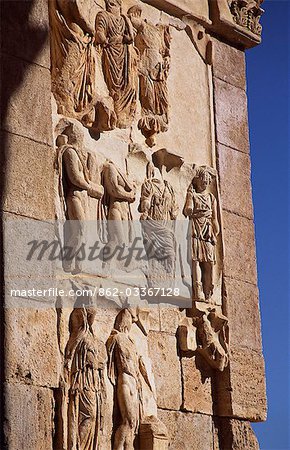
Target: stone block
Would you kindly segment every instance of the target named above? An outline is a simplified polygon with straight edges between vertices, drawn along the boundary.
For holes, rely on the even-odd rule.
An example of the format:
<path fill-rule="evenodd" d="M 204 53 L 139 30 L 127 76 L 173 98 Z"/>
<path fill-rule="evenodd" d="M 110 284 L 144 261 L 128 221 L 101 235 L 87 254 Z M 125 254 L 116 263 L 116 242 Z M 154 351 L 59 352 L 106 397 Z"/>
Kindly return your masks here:
<path fill-rule="evenodd" d="M 43 220 L 54 220 L 55 216 L 55 212 L 54 199 L 52 194 L 54 191 L 54 166 L 55 156 L 53 151 L 50 147 L 16 135 L 3 132 L 2 137 L 3 147 L 6 151 L 6 161 L 3 161 L 2 168 L 4 172 L 4 199 L 3 210 L 32 218 Z"/>
<path fill-rule="evenodd" d="M 3 52 L 12 56 L 16 56 L 27 61 L 36 63 L 45 67 L 50 68 L 50 55 L 49 32 L 48 4 L 47 0 L 37 0 L 36 2 L 32 0 L 20 1 L 9 0 L 3 2 L 1 10 L 1 29 L 2 33 L 1 48 Z"/>
<path fill-rule="evenodd" d="M 166 425 L 169 433 L 170 450 L 208 450 L 213 448 L 212 419 L 209 415 L 187 413 L 174 411 L 170 411 L 158 410 L 158 416 L 162 422 Z"/>
<path fill-rule="evenodd" d="M 230 361 L 229 370 L 222 373 L 217 381 L 217 390 L 218 416 L 224 416 L 243 419 L 254 422 L 266 420 L 267 408 L 265 386 L 265 376 L 264 361 L 261 354 L 246 348 L 235 348 L 231 345 L 230 354 Z"/>
<path fill-rule="evenodd" d="M 250 219 L 253 219 L 252 191 L 251 188 L 251 165 L 249 155 L 243 153 L 224 146 L 219 143 L 217 148 L 218 158 L 218 164 L 220 187 L 220 191 L 222 207 L 227 210 Z"/>
<path fill-rule="evenodd" d="M 34 385 L 53 387 L 57 387 L 59 383 L 59 378 L 61 366 L 57 335 L 57 312 L 53 309 L 46 309 L 40 310 L 29 308 L 24 309 L 16 308 L 7 308 L 5 322 L 6 344 L 6 379 L 10 382 L 19 382 Z M 33 389 L 30 385 L 27 389 Z"/>
<path fill-rule="evenodd" d="M 45 388 L 36 387 L 19 384 L 11 384 L 7 383 L 5 386 L 6 408 L 5 413 L 4 432 L 9 450 L 29 449 L 34 450 L 38 449 L 45 450 L 51 450 L 53 447 L 53 433 L 54 427 L 52 411 L 54 406 L 54 402 L 52 390 Z"/>
<path fill-rule="evenodd" d="M 225 305 L 229 321 L 230 333 L 230 341 L 232 346 L 244 348 L 245 347 L 260 352 L 262 346 L 261 339 L 260 318 L 259 305 L 258 288 L 254 285 L 225 277 L 224 280 L 224 287 L 225 291 L 224 296 Z"/>
<path fill-rule="evenodd" d="M 212 414 L 213 410 L 212 409 L 211 381 L 212 371 L 205 361 L 201 357 L 197 356 L 198 357 L 183 357 L 181 360 L 183 389 L 183 400 L 182 409 L 193 412 L 198 413 Z"/>
<path fill-rule="evenodd" d="M 213 72 L 214 76 L 232 85 L 245 90 L 246 88 L 246 78 L 245 59 L 245 55 L 244 51 L 238 49 L 216 39 L 213 39 L 214 46 L 213 47 Z"/>
<path fill-rule="evenodd" d="M 247 99 L 245 91 L 221 80 L 217 78 L 214 78 L 214 98 L 215 110 L 216 134 L 218 142 L 246 153 L 250 152 L 249 151 L 248 117 L 247 114 Z"/>
<path fill-rule="evenodd" d="M 226 418 L 218 418 L 219 428 L 219 432 L 221 445 L 220 449 L 243 450 L 260 450 L 259 444 L 255 435 L 249 422 Z"/>
<path fill-rule="evenodd" d="M 224 275 L 242 281 L 246 281 L 253 284 L 257 284 L 257 276 L 256 259 L 255 244 L 254 225 L 252 221 L 250 220 L 225 211 L 223 211 L 223 237 L 225 245 L 224 268 Z"/>
<path fill-rule="evenodd" d="M 181 377 L 180 362 L 177 353 L 176 342 L 177 342 L 175 337 L 166 333 L 152 332 L 149 333 L 148 339 L 149 355 L 152 361 L 152 367 L 155 379 L 157 394 L 157 403 L 158 407 L 168 409 L 179 410 L 182 402 L 181 387 Z"/>
<path fill-rule="evenodd" d="M 51 78 L 49 69 L 33 64 L 30 64 L 17 58 L 6 55 L 2 55 L 2 103 L 1 114 L 2 128 L 15 134 L 30 138 L 36 141 L 47 144 L 52 144 L 51 102 Z"/>

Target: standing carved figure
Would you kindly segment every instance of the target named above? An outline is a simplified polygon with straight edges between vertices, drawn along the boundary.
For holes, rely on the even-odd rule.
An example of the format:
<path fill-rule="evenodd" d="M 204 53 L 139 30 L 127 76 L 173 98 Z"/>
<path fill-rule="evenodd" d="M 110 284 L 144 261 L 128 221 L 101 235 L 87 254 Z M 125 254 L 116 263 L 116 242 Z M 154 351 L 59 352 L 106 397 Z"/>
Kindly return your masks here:
<path fill-rule="evenodd" d="M 71 130 L 68 136 L 64 134 L 60 135 L 57 140 L 57 145 L 59 149 L 58 154 L 59 186 L 60 196 L 67 222 L 65 224 L 65 243 L 70 252 L 63 256 L 63 267 L 65 271 L 70 272 L 77 273 L 81 272 L 81 261 L 77 254 L 82 245 L 85 241 L 85 221 L 87 220 L 88 198 L 101 199 L 103 194 L 103 187 L 91 181 L 91 172 L 95 167 L 95 163 L 93 155 L 83 151 L 82 148 L 83 144 L 80 137 Z M 75 267 L 72 269 L 73 261 L 75 261 Z"/>
<path fill-rule="evenodd" d="M 95 450 L 100 449 L 99 433 L 103 425 L 103 410 L 106 394 L 104 372 L 107 358 L 105 345 L 98 340 L 94 335 L 92 327 L 95 317 L 97 311 L 93 308 L 87 308 L 83 307 L 74 309 L 70 317 L 69 327 L 70 335 L 65 351 L 65 384 L 68 398 L 67 415 L 67 450 Z"/>
<path fill-rule="evenodd" d="M 220 371 L 223 371 L 228 364 L 229 360 L 229 350 L 228 343 L 229 339 L 228 332 L 228 318 L 219 313 L 215 309 L 211 309 L 208 313 L 204 313 L 201 318 L 193 319 L 194 324 L 197 326 L 197 332 L 198 352 L 204 357 L 211 367 Z"/>
<path fill-rule="evenodd" d="M 50 15 L 52 31 L 51 36 L 52 72 L 52 89 L 58 105 L 58 112 L 81 120 L 84 115 L 89 113 L 94 106 L 96 94 L 95 77 L 95 66 L 94 31 L 82 13 L 77 0 L 53 0 L 49 2 L 50 10 Z"/>
<path fill-rule="evenodd" d="M 149 262 L 149 270 L 148 283 L 152 286 L 168 281 L 172 283 L 174 279 L 176 263 L 176 243 L 174 233 L 174 221 L 177 217 L 179 209 L 175 197 L 174 191 L 171 185 L 164 179 L 165 159 L 169 154 L 165 151 L 160 150 L 153 155 L 156 166 L 160 169 L 156 171 L 152 163 L 148 163 L 147 168 L 147 178 L 142 186 L 139 210 L 141 214 L 143 237 L 145 248 Z"/>
<path fill-rule="evenodd" d="M 103 204 L 105 208 L 105 216 L 108 222 L 108 243 L 112 248 L 118 246 L 125 247 L 131 240 L 131 229 L 132 213 L 129 205 L 135 201 L 136 192 L 135 185 L 128 180 L 128 177 L 121 172 L 112 161 L 108 161 L 105 165 L 103 171 L 103 183 L 105 191 L 104 190 Z"/>
<path fill-rule="evenodd" d="M 100 45 L 102 50 L 102 63 L 104 78 L 110 94 L 114 101 L 114 107 L 117 119 L 117 128 L 127 128 L 131 123 L 135 114 L 136 107 L 137 87 L 137 55 L 133 45 L 133 29 L 131 23 L 127 17 L 121 13 L 122 0 L 106 0 L 106 11 L 100 11 L 96 16 L 95 43 Z"/>
<path fill-rule="evenodd" d="M 217 203 L 213 194 L 206 191 L 216 173 L 214 169 L 206 166 L 201 166 L 196 168 L 196 173 L 188 190 L 184 210 L 184 215 L 188 217 L 192 223 L 192 251 L 193 291 L 195 300 L 202 300 L 204 295 L 206 301 L 210 300 L 213 294 L 214 285 L 213 282 L 213 268 L 216 261 L 216 249 L 217 237 L 220 230 L 217 215 Z"/>
<path fill-rule="evenodd" d="M 139 93 L 142 110 L 142 116 L 139 122 L 138 126 L 145 138 L 148 146 L 153 147 L 155 143 L 156 134 L 167 131 L 168 127 L 168 111 L 169 107 L 167 82 L 170 64 L 170 35 L 169 26 L 161 25 L 154 25 L 141 18 L 142 10 L 140 6 L 134 6 L 129 9 L 128 13 L 136 33 L 134 42 L 140 54 L 139 75 Z"/>
<path fill-rule="evenodd" d="M 118 410 L 120 417 L 114 440 L 113 450 L 134 450 L 134 438 L 138 432 L 140 421 L 142 417 L 142 376 L 152 392 L 152 389 L 144 362 L 137 352 L 136 345 L 129 335 L 132 325 L 137 319 L 131 310 L 127 309 L 122 309 L 116 317 L 114 328 L 107 342 L 107 348 L 109 359 L 109 367 L 108 374 L 110 379 L 116 390 L 116 394 Z"/>

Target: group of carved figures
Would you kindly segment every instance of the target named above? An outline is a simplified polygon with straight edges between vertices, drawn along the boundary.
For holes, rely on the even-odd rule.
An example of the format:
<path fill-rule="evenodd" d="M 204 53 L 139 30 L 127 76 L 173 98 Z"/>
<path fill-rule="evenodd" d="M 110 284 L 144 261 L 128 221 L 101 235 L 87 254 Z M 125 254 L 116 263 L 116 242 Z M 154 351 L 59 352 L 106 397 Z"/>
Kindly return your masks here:
<path fill-rule="evenodd" d="M 63 433 L 63 448 L 70 450 L 95 450 L 100 449 L 100 434 L 103 430 L 106 405 L 107 400 L 106 373 L 115 389 L 115 395 L 118 412 L 113 443 L 114 450 L 133 450 L 135 437 L 138 432 L 140 422 L 144 417 L 142 409 L 142 378 L 152 391 L 152 389 L 145 365 L 141 356 L 137 354 L 136 345 L 129 335 L 133 323 L 140 324 L 136 310 L 124 309 L 119 312 L 115 320 L 114 328 L 105 346 L 94 334 L 93 327 L 96 314 L 95 307 L 84 307 L 74 309 L 70 317 L 69 326 L 70 336 L 65 351 L 64 374 L 63 389 L 65 393 L 62 407 Z"/>
<path fill-rule="evenodd" d="M 101 450 L 100 437 L 104 430 L 105 414 L 107 406 L 107 376 L 114 388 L 114 411 L 112 447 L 115 450 L 133 450 L 136 437 L 139 433 L 139 443 L 142 438 L 140 430 L 142 425 L 154 424 L 158 428 L 157 437 L 163 441 L 168 442 L 166 429 L 156 416 L 145 416 L 143 406 L 143 387 L 145 383 L 154 396 L 155 389 L 152 385 L 152 381 L 142 357 L 138 354 L 136 344 L 129 334 L 134 323 L 139 326 L 143 333 L 147 335 L 146 329 L 142 324 L 142 319 L 138 315 L 138 309 L 131 308 L 122 309 L 116 316 L 114 327 L 107 341 L 106 345 L 94 335 L 93 326 L 96 315 L 96 310 L 93 306 L 87 307 L 83 306 L 74 309 L 70 316 L 69 325 L 70 336 L 65 349 L 64 362 L 64 373 L 62 386 L 63 398 L 61 408 L 62 428 L 62 447 L 71 450 Z M 196 326 L 198 346 L 192 350 L 198 350 L 212 368 L 223 371 L 228 363 L 228 357 L 227 318 L 212 309 L 199 318 L 191 319 Z M 182 351 L 184 343 L 181 338 L 180 345 Z M 138 448 L 149 448 L 140 444 Z M 154 435 L 153 426 L 150 432 Z M 168 448 L 163 446 L 155 448 Z"/>
<path fill-rule="evenodd" d="M 62 133 L 57 139 L 60 195 L 67 220 L 69 243 L 73 248 L 79 248 L 85 239 L 84 232 L 87 202 L 90 197 L 100 200 L 96 206 L 100 239 L 105 242 L 110 254 L 117 247 L 125 247 L 129 245 L 131 238 L 132 215 L 130 206 L 136 199 L 136 184 L 129 180 L 128 176 L 121 172 L 112 161 L 107 161 L 104 165 L 99 183 L 96 177 L 98 173 L 96 156 L 82 150 L 82 142 L 71 129 Z M 165 171 L 170 169 L 175 164 L 182 165 L 182 159 L 171 154 L 165 148 L 155 152 L 147 166 L 147 176 L 141 188 L 139 208 L 145 250 L 149 260 L 151 274 L 162 268 L 168 279 L 174 278 L 176 257 L 176 243 L 174 227 L 179 211 L 173 187 L 164 178 Z M 213 276 L 216 259 L 216 247 L 219 228 L 216 198 L 208 189 L 215 175 L 215 170 L 206 166 L 195 167 L 194 176 L 187 192 L 183 214 L 190 219 L 191 229 L 189 234 L 190 240 L 193 289 L 193 300 L 210 300 L 213 294 L 214 285 Z M 82 272 L 81 262 L 76 254 L 76 258 L 64 258 L 63 265 L 65 271 L 75 273 Z"/>
<path fill-rule="evenodd" d="M 52 63 L 53 92 L 57 102 L 59 113 L 79 120 L 86 126 L 100 132 L 120 128 L 127 128 L 132 124 L 136 115 L 137 99 L 141 105 L 141 115 L 138 126 L 150 147 L 155 146 L 155 137 L 157 133 L 166 131 L 168 126 L 168 96 L 167 83 L 170 61 L 170 36 L 169 27 L 161 24 L 154 25 L 143 19 L 141 6 L 134 6 L 129 9 L 126 15 L 122 13 L 122 0 L 106 0 L 106 9 L 99 11 L 92 20 L 86 14 L 88 8 L 78 0 L 54 0 L 50 3 Z M 106 91 L 100 89 L 103 83 Z"/>

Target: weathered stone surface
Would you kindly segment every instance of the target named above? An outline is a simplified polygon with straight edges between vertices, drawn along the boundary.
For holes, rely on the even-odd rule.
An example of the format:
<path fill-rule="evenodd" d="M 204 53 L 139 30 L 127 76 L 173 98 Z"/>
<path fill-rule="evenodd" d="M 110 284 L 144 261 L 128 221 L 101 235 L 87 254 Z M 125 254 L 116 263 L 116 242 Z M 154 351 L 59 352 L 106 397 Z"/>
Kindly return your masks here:
<path fill-rule="evenodd" d="M 176 338 L 166 333 L 152 332 L 149 333 L 148 339 L 149 355 L 152 361 L 152 365 L 157 391 L 157 403 L 158 407 L 168 409 L 179 410 L 182 402 L 181 391 L 181 377 L 180 362 L 177 355 L 176 344 Z"/>
<path fill-rule="evenodd" d="M 218 144 L 217 150 L 218 154 L 218 165 L 221 195 L 221 200 L 223 208 L 242 216 L 252 219 L 253 217 L 252 195 L 251 186 L 251 167 L 249 155 L 243 153 L 222 145 Z"/>
<path fill-rule="evenodd" d="M 1 115 L 2 127 L 7 131 L 30 138 L 41 143 L 52 144 L 51 105 L 51 79 L 49 70 L 34 64 L 30 64 L 11 56 L 2 55 L 2 102 Z"/>
<path fill-rule="evenodd" d="M 243 218 L 234 214 L 223 211 L 223 217 L 225 250 L 224 265 L 224 274 L 229 277 L 255 284 L 257 283 L 257 276 L 255 248 L 254 225 L 252 221 L 246 218 Z"/>
<path fill-rule="evenodd" d="M 212 406 L 211 381 L 212 371 L 204 360 L 200 357 L 182 357 L 181 361 L 183 390 L 183 400 L 182 409 L 193 412 L 199 413 L 212 414 Z"/>
<path fill-rule="evenodd" d="M 57 387 L 59 383 L 60 367 L 60 356 L 58 348 L 57 329 L 57 312 L 53 309 L 46 309 L 38 310 L 31 307 L 26 309 L 14 308 L 6 308 L 6 315 L 5 323 L 6 341 L 6 379 L 10 382 L 20 382 L 28 384 L 53 387 Z"/>
<path fill-rule="evenodd" d="M 169 333 L 175 336 L 177 331 L 181 315 L 178 309 L 172 308 L 163 308 L 161 305 L 160 311 L 161 331 Z"/>
<path fill-rule="evenodd" d="M 266 402 L 265 381 L 264 361 L 261 354 L 246 348 L 241 348 L 237 349 L 232 346 L 231 351 L 229 375 L 225 372 L 219 376 L 217 393 L 218 405 L 218 415 L 223 416 L 234 417 L 244 419 L 251 421 L 261 421 L 266 420 L 267 410 Z"/>
<path fill-rule="evenodd" d="M 243 450 L 259 450 L 259 444 L 249 422 L 232 419 L 224 418 L 218 418 L 219 428 L 219 433 L 221 445 L 220 449 Z"/>
<path fill-rule="evenodd" d="M 235 49 L 237 48 L 231 46 L 216 39 L 213 39 L 214 44 L 213 49 L 214 49 L 213 60 L 213 72 L 214 76 L 220 79 L 237 87 L 245 90 L 246 86 L 245 59 L 245 53 L 241 50 Z"/>
<path fill-rule="evenodd" d="M 246 153 L 250 152 L 249 151 L 248 119 L 247 114 L 247 99 L 245 91 L 214 77 L 214 97 L 216 116 L 216 132 L 218 142 Z"/>
<path fill-rule="evenodd" d="M 3 165 L 5 174 L 4 197 L 3 210 L 38 219 L 54 219 L 55 215 L 54 210 L 54 199 L 51 193 L 54 189 L 54 153 L 52 149 L 46 145 L 40 144 L 28 139 L 9 133 L 2 132 L 2 137 L 6 150 L 6 161 Z"/>
<path fill-rule="evenodd" d="M 170 14 L 176 15 L 181 17 L 188 14 L 201 19 L 209 23 L 209 6 L 207 0 L 200 0 L 196 2 L 192 2 L 192 0 L 144 0 L 144 2 L 157 7 Z"/>
<path fill-rule="evenodd" d="M 53 431 L 54 427 L 53 418 L 53 408 L 54 404 L 53 393 L 51 389 L 23 385 L 21 384 L 11 384 L 7 383 L 5 387 L 6 407 L 4 427 L 4 431 L 7 443 L 7 447 L 12 450 L 27 449 L 33 449 L 51 450 L 53 445 Z"/>
<path fill-rule="evenodd" d="M 261 344 L 260 316 L 259 307 L 258 288 L 254 285 L 225 277 L 224 279 L 225 297 L 226 310 L 231 332 L 230 338 L 231 344 L 236 347 L 245 347 L 257 351 L 257 352 L 261 350 Z"/>
<path fill-rule="evenodd" d="M 207 415 L 168 411 L 158 410 L 158 416 L 166 426 L 169 432 L 170 450 L 210 450 L 213 446 L 212 425 L 212 421 L 211 417 Z"/>
<path fill-rule="evenodd" d="M 39 64 L 48 68 L 50 67 L 49 35 L 48 2 L 45 0 L 38 0 L 37 2 L 30 0 L 23 1 L 21 0 L 16 1 L 12 0 L 3 2 L 1 10 L 1 31 L 2 35 L 1 44 L 1 50 L 6 53 L 12 56 L 16 56 L 22 59 Z"/>

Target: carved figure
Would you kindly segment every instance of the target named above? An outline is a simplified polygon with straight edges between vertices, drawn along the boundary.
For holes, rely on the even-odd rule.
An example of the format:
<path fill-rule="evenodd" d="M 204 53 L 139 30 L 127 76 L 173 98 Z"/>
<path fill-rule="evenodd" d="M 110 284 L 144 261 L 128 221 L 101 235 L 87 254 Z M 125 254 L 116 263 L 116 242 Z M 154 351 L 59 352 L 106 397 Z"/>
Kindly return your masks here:
<path fill-rule="evenodd" d="M 164 132 L 168 130 L 168 111 L 169 107 L 167 81 L 170 64 L 170 35 L 169 26 L 161 25 L 153 25 L 141 17 L 142 13 L 141 7 L 137 6 L 133 6 L 127 11 L 136 32 L 134 42 L 140 54 L 139 75 L 139 93 L 142 110 L 142 116 L 139 122 L 138 126 L 142 133 L 146 138 L 146 143 L 152 148 L 155 144 L 155 138 L 157 133 Z"/>
<path fill-rule="evenodd" d="M 208 311 L 208 313 L 204 313 L 201 318 L 194 318 L 193 322 L 197 329 L 198 352 L 204 357 L 211 367 L 220 371 L 223 371 L 228 364 L 229 360 L 229 348 L 228 344 L 229 340 L 228 331 L 228 318 L 219 313 L 214 309 Z"/>
<path fill-rule="evenodd" d="M 97 14 L 95 30 L 95 43 L 100 45 L 102 52 L 102 65 L 104 77 L 106 83 L 110 94 L 114 101 L 114 107 L 117 119 L 116 126 L 120 128 L 126 128 L 131 124 L 136 110 L 137 84 L 137 55 L 133 45 L 133 29 L 131 23 L 127 17 L 121 13 L 122 0 L 106 0 L 106 11 L 101 11 Z"/>
<path fill-rule="evenodd" d="M 96 450 L 100 448 L 99 435 L 103 425 L 103 411 L 106 395 L 104 373 L 107 358 L 105 345 L 98 340 L 94 335 L 92 328 L 96 313 L 94 308 L 87 308 L 83 307 L 74 309 L 70 317 L 69 326 L 70 336 L 65 351 L 65 384 L 68 398 L 67 415 L 67 446 L 64 447 L 70 450 Z"/>
<path fill-rule="evenodd" d="M 95 169 L 95 161 L 92 155 L 82 150 L 83 143 L 80 137 L 70 129 L 69 136 L 65 134 L 60 135 L 57 140 L 58 152 L 59 188 L 61 200 L 67 222 L 65 228 L 65 238 L 66 244 L 71 251 L 71 255 L 64 255 L 63 262 L 64 271 L 76 273 L 81 272 L 81 262 L 77 255 L 77 251 L 85 240 L 85 222 L 87 218 L 88 200 L 88 196 L 97 199 L 101 199 L 103 194 L 103 187 L 91 181 L 91 174 L 92 168 Z M 73 261 L 75 261 L 75 268 L 72 270 Z"/>
<path fill-rule="evenodd" d="M 141 197 L 139 207 L 139 211 L 141 214 L 143 237 L 145 248 L 149 262 L 149 270 L 148 283 L 152 286 L 156 283 L 160 282 L 164 283 L 166 278 L 171 284 L 174 280 L 176 261 L 176 243 L 174 233 L 174 221 L 177 217 L 179 209 L 175 197 L 174 191 L 172 187 L 164 178 L 164 170 L 166 170 L 166 159 L 170 158 L 169 154 L 164 148 L 153 154 L 153 159 L 159 170 L 156 171 L 152 163 L 148 163 L 147 168 L 147 178 L 143 184 L 141 190 Z"/>
<path fill-rule="evenodd" d="M 260 6 L 263 2 L 263 0 L 229 0 L 229 6 L 234 20 L 237 24 L 247 28 L 252 32 L 257 35 L 261 35 L 262 30 L 262 26 L 259 22 L 262 15 L 264 11 Z"/>
<path fill-rule="evenodd" d="M 116 430 L 113 449 L 116 450 L 133 450 L 135 437 L 139 429 L 140 420 L 142 419 L 142 388 L 141 382 L 142 376 L 152 392 L 152 389 L 143 359 L 138 355 L 135 343 L 130 337 L 129 333 L 134 322 L 139 323 L 136 316 L 130 309 L 122 309 L 116 317 L 114 328 L 107 342 L 107 347 L 109 359 L 109 365 L 108 374 L 110 379 L 116 390 L 117 405 L 120 416 L 120 423 Z"/>
<path fill-rule="evenodd" d="M 128 177 L 121 172 L 112 161 L 108 161 L 104 166 L 103 173 L 103 185 L 105 190 L 103 200 L 103 204 L 105 208 L 105 217 L 108 221 L 108 241 L 110 246 L 126 246 L 131 240 L 131 228 L 130 223 L 132 220 L 132 215 L 130 207 L 130 204 L 135 201 L 136 189 L 134 184 L 128 180 Z"/>
<path fill-rule="evenodd" d="M 213 281 L 213 268 L 216 261 L 216 249 L 217 237 L 220 231 L 217 214 L 217 203 L 214 195 L 207 190 L 213 178 L 216 174 L 215 170 L 206 166 L 201 166 L 196 168 L 196 173 L 188 190 L 184 210 L 184 215 L 190 218 L 192 225 L 192 260 L 193 292 L 195 300 L 202 300 L 204 295 L 206 302 L 210 299 L 213 293 L 214 286 Z"/>
<path fill-rule="evenodd" d="M 95 93 L 96 89 L 95 82 L 95 50 L 93 45 L 94 37 L 94 31 L 85 17 L 81 12 L 77 0 L 53 0 L 50 2 L 50 15 L 52 31 L 51 36 L 52 80 L 52 90 L 55 96 L 58 106 L 58 112 L 73 117 L 80 119 L 92 109 L 95 103 Z"/>

